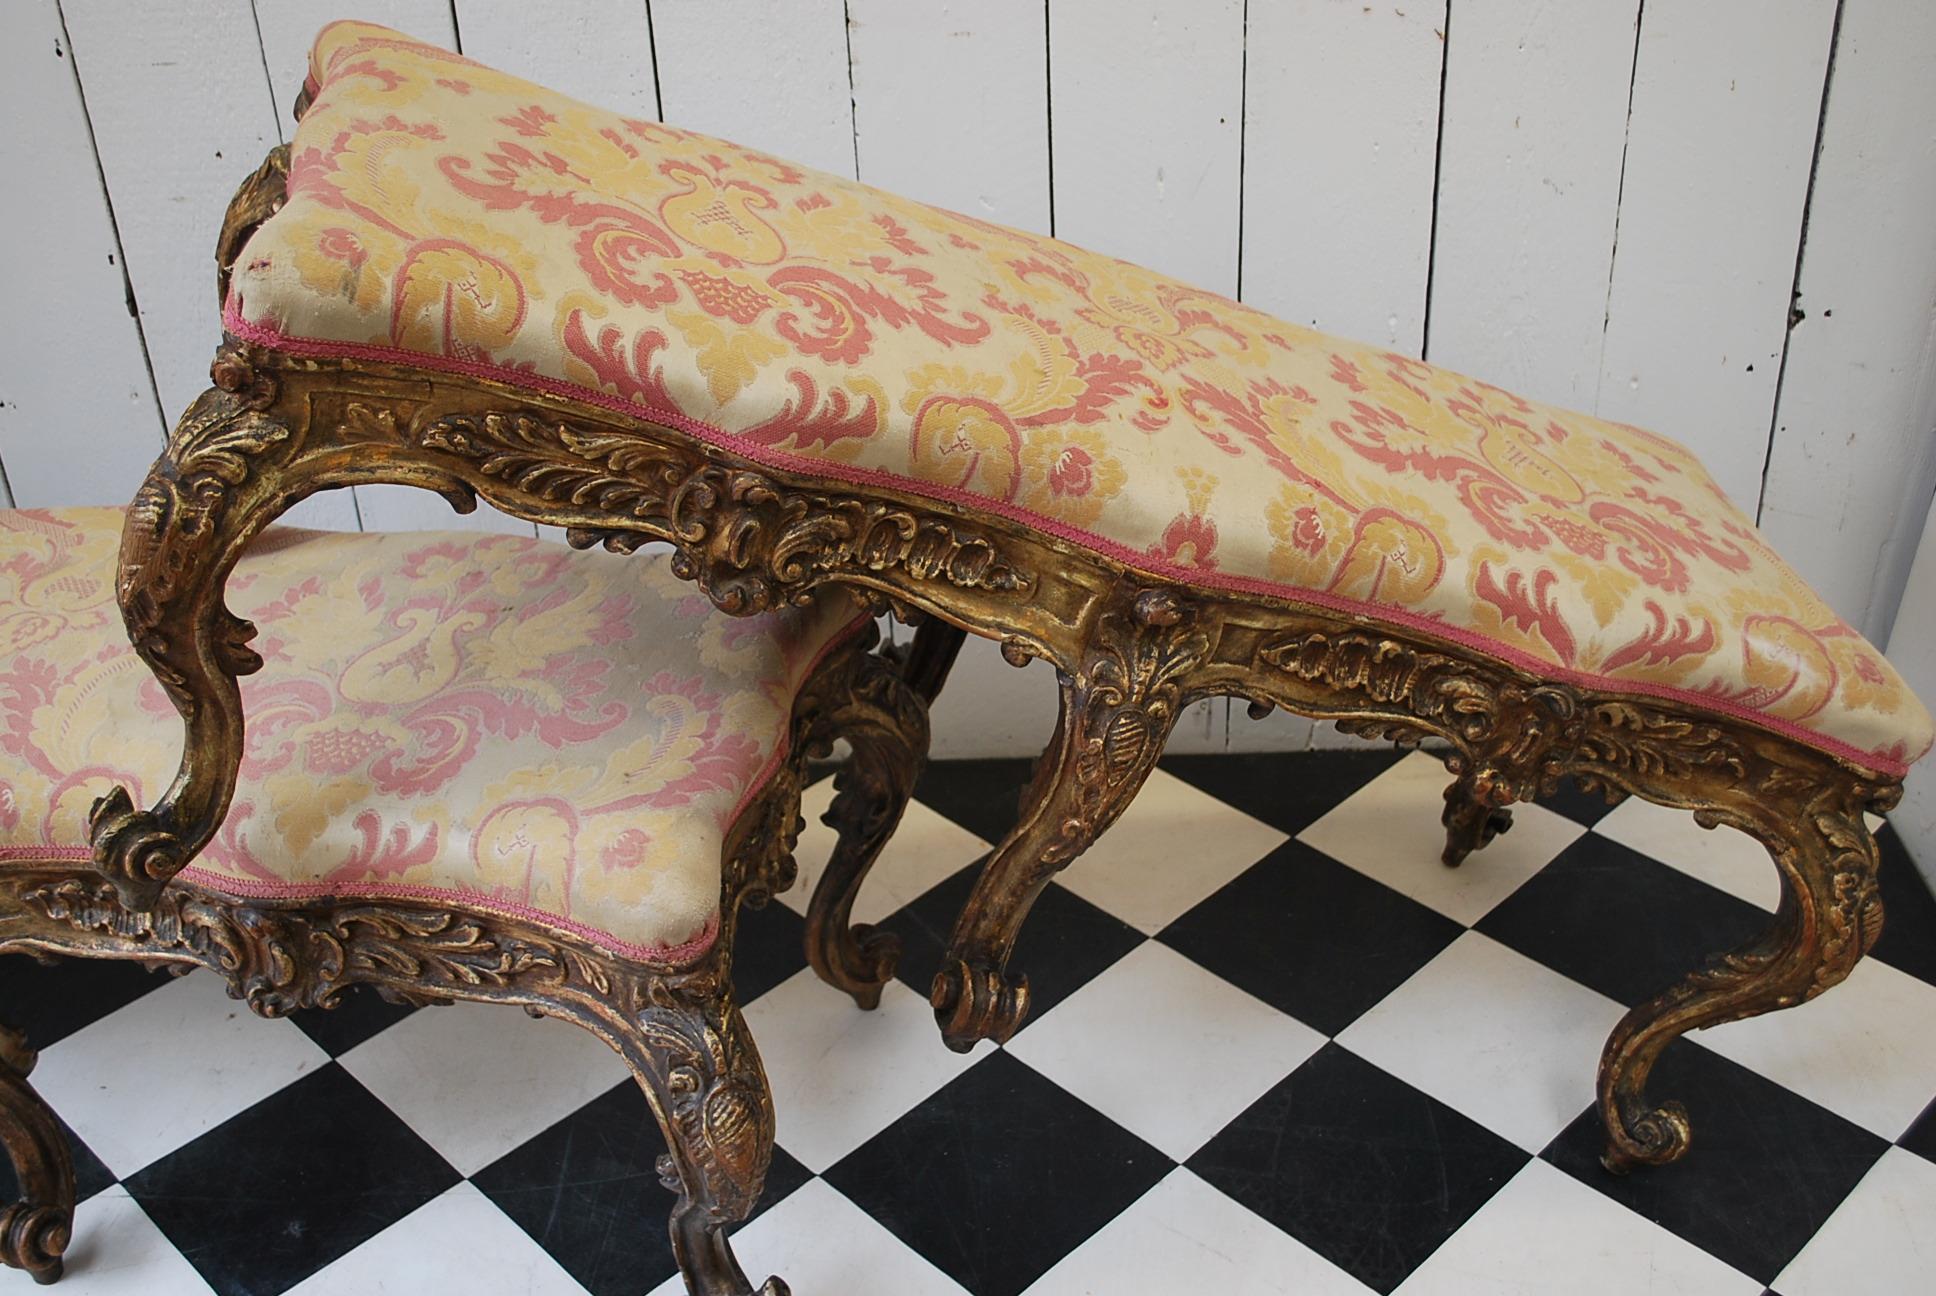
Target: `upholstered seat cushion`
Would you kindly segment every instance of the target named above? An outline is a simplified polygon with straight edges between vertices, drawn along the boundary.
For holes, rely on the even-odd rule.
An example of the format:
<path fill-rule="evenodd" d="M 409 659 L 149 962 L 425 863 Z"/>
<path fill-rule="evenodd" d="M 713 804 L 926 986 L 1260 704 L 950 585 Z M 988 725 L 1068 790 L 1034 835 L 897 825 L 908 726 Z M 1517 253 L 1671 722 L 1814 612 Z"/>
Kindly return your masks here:
<path fill-rule="evenodd" d="M 1931 720 L 1887 663 L 1782 563 L 1687 450 L 1654 434 L 1535 403 L 1422 362 L 1316 333 L 1106 256 L 916 203 L 718 140 L 601 111 L 381 28 L 340 22 L 321 33 L 312 55 L 312 103 L 293 139 L 288 202 L 243 249 L 225 312 L 232 333 L 287 350 L 398 359 L 562 392 L 673 426 L 770 466 L 890 484 L 1017 519 L 1152 573 L 1205 586 L 1264 593 L 1425 631 L 1559 680 L 1684 699 L 1761 723 L 1883 771 L 1896 772 L 1931 744 Z"/>
<path fill-rule="evenodd" d="M 242 681 L 249 726 L 238 791 L 218 836 L 183 876 L 229 893 L 255 897 L 359 896 L 446 899 L 544 921 L 626 955 L 673 962 L 704 950 L 716 929 L 724 832 L 784 754 L 793 699 L 817 657 L 864 619 L 843 594 L 757 618 L 727 618 L 671 573 L 664 557 L 582 554 L 528 537 L 467 534 L 333 534 L 270 530 L 231 578 L 229 605 L 257 624 L 265 668 Z M 181 722 L 154 678 L 129 647 L 113 594 L 120 510 L 0 511 L 0 853 L 13 860 L 86 857 L 88 807 L 111 784 L 127 784 L 138 804 L 152 804 L 167 786 L 181 750 Z"/>

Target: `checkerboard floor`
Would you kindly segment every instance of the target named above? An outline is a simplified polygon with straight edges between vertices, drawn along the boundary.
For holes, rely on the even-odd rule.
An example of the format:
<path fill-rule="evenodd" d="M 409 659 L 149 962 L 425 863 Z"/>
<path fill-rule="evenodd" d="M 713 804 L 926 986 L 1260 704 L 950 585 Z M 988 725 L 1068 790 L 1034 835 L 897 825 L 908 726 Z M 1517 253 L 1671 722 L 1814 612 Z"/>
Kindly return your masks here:
<path fill-rule="evenodd" d="M 869 1015 L 804 970 L 797 892 L 751 916 L 742 942 L 739 987 L 777 1095 L 780 1143 L 761 1208 L 735 1239 L 749 1274 L 782 1273 L 800 1296 L 1217 1293 L 1925 1293 L 1936 1262 L 1936 905 L 1888 830 L 1882 833 L 1888 928 L 1873 958 L 1822 1001 L 1678 1042 L 1658 1066 L 1654 1092 L 1687 1102 L 1697 1139 L 1681 1165 L 1617 1179 L 1601 1170 L 1591 1087 L 1600 1043 L 1621 1012 L 1764 921 L 1775 900 L 1772 868 L 1751 841 L 1633 801 L 1612 809 L 1577 793 L 1517 809 L 1514 829 L 1454 872 L 1437 864 L 1443 771 L 1430 755 L 1333 754 L 1170 759 L 1112 833 L 1047 891 L 1016 955 L 1036 986 L 1036 1014 L 1008 1046 L 957 1056 L 940 1045 L 924 992 L 977 861 L 1012 815 L 1022 762 L 954 763 L 933 768 L 858 914 L 904 936 L 903 975 Z M 65 1294 L 676 1293 L 653 1122 L 614 1054 L 574 1027 L 488 1006 L 400 1009 L 358 992 L 338 1011 L 260 1022 L 205 972 L 174 980 L 118 965 L 0 960 L 0 1000 L 44 1051 L 34 1081 L 78 1137 L 82 1195 Z M 828 836 L 815 825 L 801 859 L 823 859 Z M 810 820 L 831 791 L 811 789 Z"/>

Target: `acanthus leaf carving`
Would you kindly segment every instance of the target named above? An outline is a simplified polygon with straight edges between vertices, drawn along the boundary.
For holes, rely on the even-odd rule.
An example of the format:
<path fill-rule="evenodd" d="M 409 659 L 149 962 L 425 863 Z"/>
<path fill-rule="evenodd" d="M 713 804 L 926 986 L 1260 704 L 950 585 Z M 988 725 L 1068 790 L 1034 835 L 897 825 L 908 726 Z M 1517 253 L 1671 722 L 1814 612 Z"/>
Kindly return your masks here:
<path fill-rule="evenodd" d="M 965 589 L 1020 594 L 1031 588 L 1031 578 L 1003 561 L 994 540 L 967 523 L 879 500 L 825 489 L 798 490 L 761 471 L 719 463 L 697 447 L 666 445 L 632 434 L 514 411 L 435 417 L 414 433 L 421 448 L 462 459 L 478 474 L 530 499 L 598 514 L 610 521 L 569 530 L 569 540 L 582 548 L 597 543 L 624 553 L 658 538 L 673 543 L 678 574 L 696 581 L 723 610 L 744 615 L 808 598 L 813 587 L 832 576 L 898 570 L 917 581 L 938 581 Z"/>

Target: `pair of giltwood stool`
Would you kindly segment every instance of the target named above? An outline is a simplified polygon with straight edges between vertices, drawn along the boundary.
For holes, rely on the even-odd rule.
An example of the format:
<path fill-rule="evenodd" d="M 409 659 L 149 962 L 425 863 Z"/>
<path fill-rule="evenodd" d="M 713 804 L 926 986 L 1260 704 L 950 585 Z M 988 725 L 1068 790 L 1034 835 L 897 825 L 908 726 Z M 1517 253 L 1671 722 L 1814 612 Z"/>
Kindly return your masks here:
<path fill-rule="evenodd" d="M 132 903 L 94 869 L 84 833 L 91 800 L 116 784 L 149 794 L 174 765 L 174 708 L 130 647 L 112 599 L 121 510 L 0 512 L 0 674 L 6 759 L 0 780 L 0 950 L 212 968 L 249 1007 L 266 1016 L 333 1005 L 355 984 L 405 1002 L 493 1001 L 578 1023 L 615 1047 L 643 1087 L 669 1146 L 658 1171 L 678 1196 L 670 1224 L 677 1261 L 696 1293 L 750 1292 L 721 1231 L 753 1208 L 773 1149 L 772 1097 L 730 984 L 736 910 L 790 886 L 805 764 L 844 739 L 850 751 L 829 816 L 839 842 L 811 900 L 806 951 L 818 974 L 872 1008 L 895 961 L 892 939 L 849 930 L 853 893 L 902 810 L 926 752 L 925 706 L 874 647 L 873 621 L 840 592 L 744 621 L 718 617 L 657 559 L 604 560 L 526 536 L 269 533 L 238 567 L 227 588 L 265 642 L 247 693 L 255 721 L 220 836 L 150 899 Z M 46 1282 L 60 1277 L 76 1190 L 62 1129 L 28 1082 L 35 1054 L 17 1034 L 0 1028 L 0 1133 L 20 1175 L 21 1199 L 0 1209 L 0 1257 Z"/>
<path fill-rule="evenodd" d="M 1228 694 L 1402 743 L 1447 742 L 1446 861 L 1455 864 L 1562 779 L 1687 810 L 1764 842 L 1784 888 L 1769 930 L 1626 1014 L 1602 1053 L 1597 1091 L 1611 1169 L 1674 1161 L 1690 1144 L 1688 1113 L 1645 1092 L 1661 1049 L 1688 1030 L 1797 1004 L 1843 980 L 1880 932 L 1875 849 L 1863 814 L 1892 806 L 1908 765 L 1931 746 L 1932 720 L 1887 662 L 1782 562 L 1689 452 L 1661 436 L 1541 404 L 1412 359 L 1313 332 L 1120 260 L 910 201 L 734 144 L 597 109 L 380 27 L 338 22 L 318 36 L 294 134 L 237 192 L 216 250 L 225 335 L 208 390 L 185 414 L 130 510 L 118 595 L 135 646 L 183 716 L 186 742 L 176 780 L 157 798 L 115 789 L 91 819 L 100 903 L 148 913 L 219 843 L 262 715 L 245 731 L 240 678 L 258 665 L 222 592 L 240 557 L 270 520 L 316 489 L 404 483 L 565 528 L 579 547 L 671 542 L 672 568 L 727 614 L 764 618 L 834 588 L 919 625 L 897 680 L 903 698 L 933 698 L 967 632 L 997 639 L 1009 661 L 1049 660 L 1060 679 L 1060 721 L 1010 832 L 983 867 L 930 996 L 946 1042 L 1010 1036 L 1028 1013 L 1028 982 L 1006 966 L 1033 899 L 1116 819 L 1147 778 L 1179 713 L 1197 699 Z M 705 1241 L 688 1279 L 703 1296 L 745 1292 L 720 1242 Z M 842 935 L 831 918 L 848 982 L 876 980 L 879 950 Z M 903 785 L 894 784 L 860 831 L 890 826 Z M 739 1120 L 691 1126 L 723 1149 Z"/>

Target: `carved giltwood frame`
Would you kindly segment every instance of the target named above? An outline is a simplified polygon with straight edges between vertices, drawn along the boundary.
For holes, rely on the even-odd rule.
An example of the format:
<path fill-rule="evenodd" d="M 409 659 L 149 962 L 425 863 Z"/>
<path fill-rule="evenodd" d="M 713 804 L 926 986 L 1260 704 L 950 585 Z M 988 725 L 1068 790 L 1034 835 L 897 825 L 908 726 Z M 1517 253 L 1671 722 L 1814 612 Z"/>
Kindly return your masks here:
<path fill-rule="evenodd" d="M 1446 863 L 1456 863 L 1506 824 L 1505 806 L 1551 791 L 1561 778 L 1695 812 L 1702 825 L 1739 827 L 1766 844 L 1784 885 L 1781 906 L 1766 934 L 1628 1013 L 1607 1044 L 1597 1081 L 1611 1168 L 1673 1161 L 1689 1144 L 1686 1112 L 1646 1098 L 1646 1079 L 1662 1048 L 1685 1031 L 1798 1003 L 1839 982 L 1874 941 L 1881 925 L 1874 847 L 1862 814 L 1894 805 L 1899 781 L 1751 724 L 1677 702 L 1552 682 L 1423 633 L 1252 594 L 1199 590 L 1151 576 L 1018 523 L 884 486 L 860 487 L 767 468 L 702 444 L 686 433 L 542 392 L 371 361 L 297 356 L 229 340 L 213 364 L 214 387 L 187 412 L 135 501 L 124 540 L 120 596 L 135 643 L 185 715 L 186 745 L 179 777 L 155 808 L 138 811 L 123 794 L 103 800 L 93 826 L 99 864 L 131 904 L 146 904 L 217 828 L 232 792 L 243 732 L 235 677 L 254 668 L 247 627 L 223 608 L 219 590 L 244 546 L 272 518 L 312 491 L 381 481 L 427 487 L 466 511 L 480 497 L 513 516 L 568 527 L 572 543 L 626 551 L 653 540 L 672 544 L 678 569 L 727 613 L 753 613 L 835 581 L 921 625 L 906 669 L 915 689 L 932 698 L 965 631 L 997 639 L 1009 661 L 1049 660 L 1060 678 L 1060 724 L 1024 798 L 1019 823 L 990 858 L 957 924 L 931 1000 L 950 1046 L 1009 1037 L 1028 1011 L 1028 981 L 1006 970 L 1015 935 L 1040 889 L 1115 820 L 1151 771 L 1178 713 L 1198 699 L 1225 694 L 1335 722 L 1348 731 L 1409 744 L 1435 737 L 1450 744 Z M 232 204 L 217 256 L 221 271 L 281 198 L 281 160 L 273 153 Z"/>
<path fill-rule="evenodd" d="M 590 941 L 536 921 L 419 902 L 242 900 L 177 878 L 165 887 L 131 887 L 106 879 L 84 860 L 0 864 L 0 952 L 130 959 L 183 971 L 206 965 L 227 980 L 231 994 L 265 1017 L 335 1004 L 345 988 L 362 983 L 395 1000 L 424 1004 L 458 1000 L 503 1003 L 574 1022 L 600 1036 L 623 1056 L 646 1094 L 668 1144 L 658 1174 L 677 1195 L 670 1226 L 675 1255 L 694 1296 L 753 1296 L 723 1231 L 749 1214 L 762 1188 L 773 1145 L 773 1105 L 761 1063 L 735 1001 L 730 976 L 738 907 L 761 903 L 792 884 L 805 768 L 844 738 L 852 752 L 826 820 L 837 831 L 837 846 L 811 897 L 806 938 L 808 960 L 822 978 L 873 1008 L 899 954 L 893 937 L 848 925 L 855 892 L 899 818 L 926 756 L 926 707 L 887 659 L 871 650 L 878 634 L 871 625 L 829 656 L 803 686 L 792 715 L 789 756 L 727 832 L 717 941 L 696 962 L 666 967 L 608 953 Z M 0 1208 L 0 1260 L 48 1283 L 59 1277 L 72 1223 L 75 1176 L 60 1126 L 27 1081 L 36 1057 L 19 1035 L 0 1026 L 0 1135 L 21 1179 L 20 1200 Z M 758 1289 L 762 1296 L 785 1296 L 786 1285 L 775 1277 Z"/>

